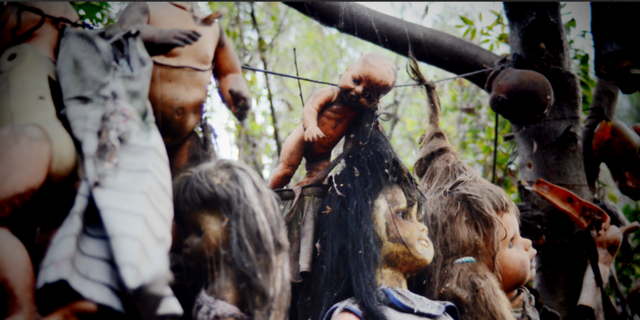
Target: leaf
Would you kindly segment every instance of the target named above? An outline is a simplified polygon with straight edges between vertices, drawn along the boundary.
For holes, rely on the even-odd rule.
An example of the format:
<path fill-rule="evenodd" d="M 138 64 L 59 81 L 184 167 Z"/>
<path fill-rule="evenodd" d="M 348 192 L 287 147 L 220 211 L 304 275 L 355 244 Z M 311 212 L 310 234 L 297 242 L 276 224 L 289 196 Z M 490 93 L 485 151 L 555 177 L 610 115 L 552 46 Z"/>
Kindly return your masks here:
<path fill-rule="evenodd" d="M 493 10 L 489 10 L 495 15 L 497 16 L 495 17 L 500 17 L 501 15 L 501 14 Z"/>
<path fill-rule="evenodd" d="M 464 33 L 462 37 L 463 38 L 468 34 L 471 29 L 471 27 L 467 28 L 467 29 Z"/>
<path fill-rule="evenodd" d="M 482 22 L 482 13 L 479 13 L 479 21 Z"/>
<path fill-rule="evenodd" d="M 494 44 L 492 42 L 489 48 L 489 51 L 493 51 L 494 48 Z"/>
<path fill-rule="evenodd" d="M 490 41 L 490 39 L 486 39 L 480 42 L 481 44 L 486 43 Z"/>
<path fill-rule="evenodd" d="M 473 40 L 475 38 L 476 34 L 476 28 L 473 28 L 470 35 L 470 39 Z"/>
<path fill-rule="evenodd" d="M 423 19 L 427 16 L 429 8 L 429 7 L 428 3 L 425 7 L 425 10 L 421 18 L 422 19 Z"/>
<path fill-rule="evenodd" d="M 459 17 L 461 18 L 464 23 L 464 24 L 472 26 L 473 25 L 475 24 L 472 21 L 465 17 L 461 15 Z"/>

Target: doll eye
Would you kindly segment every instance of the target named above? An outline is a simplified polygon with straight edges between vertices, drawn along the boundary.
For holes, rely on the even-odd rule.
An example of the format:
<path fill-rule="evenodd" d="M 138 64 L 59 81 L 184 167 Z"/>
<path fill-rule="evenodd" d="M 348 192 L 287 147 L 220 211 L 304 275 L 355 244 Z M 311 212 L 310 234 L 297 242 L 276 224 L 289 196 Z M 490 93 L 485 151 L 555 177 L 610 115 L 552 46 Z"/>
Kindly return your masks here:
<path fill-rule="evenodd" d="M 398 210 L 396 213 L 398 216 L 399 217 L 404 220 L 407 220 L 409 215 L 408 215 L 407 211 L 403 210 Z"/>
<path fill-rule="evenodd" d="M 355 78 L 352 79 L 352 80 L 354 84 L 359 85 L 360 83 L 360 81 Z"/>
<path fill-rule="evenodd" d="M 508 248 L 512 248 L 513 246 L 513 240 L 514 239 L 510 240 L 509 245 L 508 243 Z"/>

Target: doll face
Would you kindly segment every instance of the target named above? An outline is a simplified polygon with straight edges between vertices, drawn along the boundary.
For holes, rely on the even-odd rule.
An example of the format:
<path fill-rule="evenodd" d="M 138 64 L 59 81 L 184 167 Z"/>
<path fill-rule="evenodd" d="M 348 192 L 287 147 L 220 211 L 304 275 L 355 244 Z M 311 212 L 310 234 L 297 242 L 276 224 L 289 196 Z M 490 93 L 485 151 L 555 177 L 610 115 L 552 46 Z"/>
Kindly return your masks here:
<path fill-rule="evenodd" d="M 396 69 L 386 58 L 376 56 L 372 57 L 368 57 L 366 61 L 362 58 L 356 62 L 353 66 L 349 67 L 342 77 L 339 84 L 340 89 L 340 93 L 347 102 L 352 106 L 358 108 L 367 109 L 378 103 L 379 99 L 391 90 L 394 84 L 395 74 L 391 71 Z"/>
<path fill-rule="evenodd" d="M 518 288 L 533 280 L 535 273 L 535 265 L 534 258 L 537 252 L 532 246 L 531 240 L 521 237 L 518 222 L 513 212 L 507 212 L 502 215 L 501 219 L 506 229 L 501 229 L 500 234 L 500 247 L 497 255 L 497 259 L 501 268 L 500 272 L 502 288 L 508 296 Z"/>
<path fill-rule="evenodd" d="M 434 250 L 432 243 L 428 236 L 428 228 L 420 222 L 417 210 L 417 204 L 407 209 L 407 201 L 400 187 L 394 186 L 384 188 L 374 203 L 374 220 L 377 232 L 383 243 L 381 252 L 383 268 L 389 268 L 398 271 L 407 276 L 420 272 L 430 264 L 433 258 Z"/>
<path fill-rule="evenodd" d="M 209 210 L 205 210 L 192 213 L 185 219 L 186 227 L 187 237 L 184 243 L 184 252 L 188 259 L 194 262 L 196 261 L 205 262 L 209 259 L 219 256 L 221 249 L 228 246 L 229 234 L 229 223 L 228 219 L 218 212 Z"/>

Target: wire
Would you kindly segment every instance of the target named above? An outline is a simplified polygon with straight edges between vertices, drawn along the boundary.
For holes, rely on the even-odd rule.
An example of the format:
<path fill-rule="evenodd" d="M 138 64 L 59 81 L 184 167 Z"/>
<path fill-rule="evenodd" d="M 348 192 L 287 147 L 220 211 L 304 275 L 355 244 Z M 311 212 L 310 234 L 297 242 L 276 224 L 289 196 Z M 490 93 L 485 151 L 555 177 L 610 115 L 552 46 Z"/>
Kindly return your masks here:
<path fill-rule="evenodd" d="M 285 74 L 261 69 L 243 65 L 242 68 L 248 70 L 256 72 L 261 72 L 274 75 L 295 79 L 302 80 L 315 83 L 329 85 L 334 86 L 338 86 L 337 84 L 316 80 Z M 502 66 L 497 66 L 497 67 L 479 70 L 463 74 L 453 77 L 438 80 L 434 81 L 435 83 L 442 82 L 455 79 L 477 74 L 491 71 L 496 70 L 502 68 Z M 405 84 L 393 86 L 396 88 L 401 87 L 408 87 L 420 85 L 419 83 L 413 83 L 411 84 Z"/>

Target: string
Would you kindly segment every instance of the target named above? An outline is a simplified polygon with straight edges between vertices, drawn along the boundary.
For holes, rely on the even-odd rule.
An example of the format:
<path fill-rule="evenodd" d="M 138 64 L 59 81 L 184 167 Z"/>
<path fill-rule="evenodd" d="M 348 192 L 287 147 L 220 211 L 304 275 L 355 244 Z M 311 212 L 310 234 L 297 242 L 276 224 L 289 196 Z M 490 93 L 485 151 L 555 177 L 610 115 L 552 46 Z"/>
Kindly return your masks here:
<path fill-rule="evenodd" d="M 310 79 L 302 77 L 285 74 L 261 69 L 243 65 L 242 69 L 248 70 L 256 72 L 261 72 L 278 76 L 295 79 L 316 83 L 334 86 L 339 86 L 333 83 L 322 81 Z M 469 76 L 485 72 L 496 70 L 502 68 L 502 66 L 498 66 L 492 68 L 484 69 L 471 72 L 448 78 L 437 80 L 433 82 L 436 83 L 455 79 Z M 416 86 L 421 85 L 418 83 L 414 83 L 410 84 L 405 84 L 393 86 L 396 88 L 401 87 L 405 87 Z"/>

